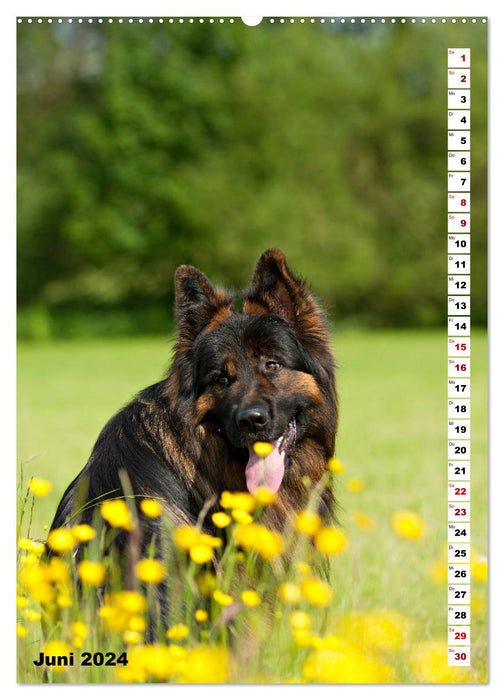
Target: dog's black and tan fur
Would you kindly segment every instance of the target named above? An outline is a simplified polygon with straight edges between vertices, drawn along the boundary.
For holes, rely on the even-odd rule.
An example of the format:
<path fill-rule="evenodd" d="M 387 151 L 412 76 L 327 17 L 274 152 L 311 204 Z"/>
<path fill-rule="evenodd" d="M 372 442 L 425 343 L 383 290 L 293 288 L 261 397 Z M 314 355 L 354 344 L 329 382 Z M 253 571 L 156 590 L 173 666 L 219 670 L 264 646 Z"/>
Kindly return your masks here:
<path fill-rule="evenodd" d="M 86 508 L 76 515 L 77 494 L 85 487 L 85 502 L 97 502 L 122 496 L 121 470 L 126 472 L 133 494 L 158 498 L 176 524 L 195 523 L 204 507 L 208 509 L 203 525 L 208 532 L 214 531 L 210 515 L 219 508 L 219 497 L 222 491 L 245 491 L 247 487 L 246 468 L 254 441 L 280 441 L 286 468 L 278 490 L 276 504 L 266 509 L 269 526 L 281 529 L 290 513 L 305 507 L 308 491 L 305 476 L 315 485 L 323 475 L 329 458 L 333 455 L 337 416 L 334 364 L 324 318 L 306 285 L 291 273 L 280 250 L 270 248 L 260 257 L 240 310 L 235 308 L 233 298 L 227 291 L 213 287 L 203 273 L 188 265 L 176 270 L 176 310 L 179 333 L 172 365 L 167 378 L 147 388 L 108 422 L 99 436 L 87 465 L 65 491 L 51 529 L 78 522 L 91 522 L 93 508 Z M 328 517 L 333 509 L 333 495 L 327 487 L 322 494 L 321 511 Z M 151 541 L 155 522 L 139 515 L 145 542 Z"/>

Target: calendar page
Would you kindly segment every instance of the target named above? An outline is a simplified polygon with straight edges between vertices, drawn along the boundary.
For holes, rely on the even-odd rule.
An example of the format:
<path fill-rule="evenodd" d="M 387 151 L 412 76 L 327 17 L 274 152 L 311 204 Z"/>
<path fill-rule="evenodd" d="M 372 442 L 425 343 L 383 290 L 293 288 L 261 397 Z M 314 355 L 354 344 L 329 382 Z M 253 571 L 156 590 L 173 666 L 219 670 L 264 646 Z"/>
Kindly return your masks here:
<path fill-rule="evenodd" d="M 59 16 L 17 16 L 17 538 L 17 680 L 19 684 L 367 684 L 488 684 L 487 376 L 487 18 L 480 16 Z"/>

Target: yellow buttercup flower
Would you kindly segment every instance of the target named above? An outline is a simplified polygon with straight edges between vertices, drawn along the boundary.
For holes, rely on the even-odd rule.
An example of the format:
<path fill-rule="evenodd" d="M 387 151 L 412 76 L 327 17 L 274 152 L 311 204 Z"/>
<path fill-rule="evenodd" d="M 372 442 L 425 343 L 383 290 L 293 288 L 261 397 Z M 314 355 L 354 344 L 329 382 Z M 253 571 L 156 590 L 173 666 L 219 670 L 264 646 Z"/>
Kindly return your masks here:
<path fill-rule="evenodd" d="M 115 593 L 113 598 L 114 604 L 118 606 L 122 610 L 130 614 L 136 614 L 144 612 L 147 607 L 147 602 L 144 596 L 137 591 L 125 590 L 123 591 L 119 591 Z"/>
<path fill-rule="evenodd" d="M 28 551 L 35 554 L 40 554 L 45 551 L 45 547 L 43 543 L 32 540 L 28 538 L 18 538 L 18 547 L 23 550 Z"/>
<path fill-rule="evenodd" d="M 301 590 L 297 584 L 289 582 L 286 582 L 281 584 L 278 591 L 280 598 L 285 602 L 292 604 L 297 604 L 301 599 Z"/>
<path fill-rule="evenodd" d="M 55 600 L 56 596 L 56 592 L 52 583 L 52 579 L 49 573 L 49 566 L 42 564 L 35 565 L 26 565 L 21 568 L 19 572 L 19 581 L 30 593 L 35 600 L 42 605 L 47 605 Z"/>
<path fill-rule="evenodd" d="M 197 622 L 205 622 L 208 618 L 208 612 L 202 609 L 197 609 L 195 612 L 195 618 Z"/>
<path fill-rule="evenodd" d="M 53 640 L 48 642 L 47 642 L 43 649 L 44 657 L 60 656 L 64 656 L 68 658 L 71 651 L 70 646 L 66 643 L 60 640 Z M 59 666 L 55 665 L 50 667 L 53 673 L 61 673 L 65 671 L 68 667 L 63 665 Z"/>
<path fill-rule="evenodd" d="M 328 555 L 333 555 L 341 553 L 346 547 L 348 543 L 348 537 L 344 531 L 339 528 L 328 526 L 319 530 L 315 535 L 314 542 L 317 549 L 322 553 Z"/>
<path fill-rule="evenodd" d="M 478 581 L 486 582 L 488 579 L 488 562 L 486 558 L 478 554 L 474 559 L 471 560 L 471 575 L 473 580 Z"/>
<path fill-rule="evenodd" d="M 166 577 L 166 566 L 161 562 L 154 559 L 141 559 L 136 566 L 136 574 L 141 581 L 146 583 L 159 584 Z"/>
<path fill-rule="evenodd" d="M 99 617 L 103 620 L 109 630 L 123 632 L 127 629 L 136 632 L 142 632 L 145 628 L 146 624 L 144 619 L 141 614 L 146 610 L 147 606 L 146 598 L 140 593 L 136 591 L 126 590 L 106 594 L 104 604 L 100 608 L 98 612 Z"/>
<path fill-rule="evenodd" d="M 188 626 L 184 624 L 180 623 L 175 625 L 168 629 L 166 633 L 166 637 L 171 640 L 175 640 L 176 641 L 184 639 L 188 636 L 190 631 Z"/>
<path fill-rule="evenodd" d="M 58 607 L 63 608 L 68 608 L 72 606 L 73 602 L 71 598 L 66 594 L 61 594 L 57 596 L 56 601 Z"/>
<path fill-rule="evenodd" d="M 214 549 L 220 547 L 223 543 L 221 538 L 215 537 L 201 532 L 192 526 L 188 525 L 179 527 L 174 534 L 174 541 L 180 548 L 188 551 L 191 559 L 197 563 L 202 564 L 208 562 L 212 559 Z M 221 516 L 229 517 L 224 512 Z"/>
<path fill-rule="evenodd" d="M 213 597 L 216 602 L 225 607 L 230 606 L 233 602 L 233 596 L 226 594 L 219 590 L 213 592 Z"/>
<path fill-rule="evenodd" d="M 258 441 L 253 444 L 253 449 L 256 454 L 260 457 L 264 458 L 268 456 L 272 452 L 274 448 L 272 444 L 267 442 L 262 442 Z"/>
<path fill-rule="evenodd" d="M 177 667 L 177 671 L 180 676 L 180 681 L 189 684 L 224 684 L 229 680 L 230 666 L 229 652 L 226 648 L 222 647 L 201 646 L 191 650 L 184 657 L 180 659 Z"/>
<path fill-rule="evenodd" d="M 72 527 L 71 531 L 76 540 L 83 543 L 87 542 L 94 538 L 96 534 L 96 530 L 88 524 L 82 523 Z"/>
<path fill-rule="evenodd" d="M 201 533 L 199 541 L 203 544 L 213 548 L 217 548 L 222 546 L 223 542 L 221 538 L 210 535 L 205 533 Z"/>
<path fill-rule="evenodd" d="M 377 611 L 354 612 L 346 614 L 338 626 L 338 631 L 345 640 L 352 642 L 361 649 L 368 647 L 378 652 L 399 652 L 409 639 L 411 632 L 411 622 L 399 612 L 392 610 L 375 610 Z"/>
<path fill-rule="evenodd" d="M 247 492 L 237 492 L 233 493 L 226 491 L 221 494 L 220 504 L 223 508 L 241 510 L 249 512 L 253 511 L 256 505 L 256 500 L 254 496 Z"/>
<path fill-rule="evenodd" d="M 185 550 L 190 550 L 194 546 L 199 543 L 201 533 L 194 527 L 190 525 L 184 525 L 177 528 L 174 534 L 174 540 L 178 547 Z"/>
<path fill-rule="evenodd" d="M 395 512 L 392 519 L 392 525 L 395 532 L 406 539 L 419 539 L 424 534 L 425 526 L 423 519 L 417 513 L 406 510 Z"/>
<path fill-rule="evenodd" d="M 99 562 L 87 561 L 87 560 L 79 563 L 77 567 L 78 576 L 84 584 L 95 587 L 103 584 L 105 580 L 106 572 L 105 566 Z"/>
<path fill-rule="evenodd" d="M 469 678 L 469 672 L 467 668 L 458 666 L 449 666 L 447 656 L 447 647 L 446 640 L 428 640 L 415 645 L 410 655 L 410 667 L 413 672 L 421 682 L 440 683 L 459 683 Z"/>
<path fill-rule="evenodd" d="M 48 546 L 55 551 L 62 553 L 71 549 L 75 546 L 76 541 L 71 529 L 65 528 L 57 528 L 57 529 L 50 531 L 48 535 L 47 542 Z"/>
<path fill-rule="evenodd" d="M 132 530 L 132 521 L 131 514 L 124 499 L 112 499 L 102 503 L 100 510 L 102 517 L 113 527 L 121 528 L 128 531 Z"/>
<path fill-rule="evenodd" d="M 21 609 L 26 607 L 28 604 L 28 599 L 24 596 L 17 596 L 16 601 L 16 605 L 17 609 Z"/>
<path fill-rule="evenodd" d="M 301 610 L 296 610 L 291 613 L 289 617 L 290 624 L 293 630 L 310 630 L 312 622 L 310 616 L 305 612 Z"/>
<path fill-rule="evenodd" d="M 43 497 L 50 493 L 52 486 L 52 482 L 39 478 L 35 477 L 31 477 L 28 484 L 29 489 L 35 496 L 39 497 Z"/>
<path fill-rule="evenodd" d="M 231 522 L 231 517 L 227 513 L 220 511 L 212 514 L 212 520 L 215 525 L 220 528 L 224 528 L 228 526 Z"/>
<path fill-rule="evenodd" d="M 330 585 L 316 578 L 312 578 L 303 580 L 300 585 L 301 592 L 307 601 L 316 606 L 326 606 L 332 601 L 333 592 Z"/>
<path fill-rule="evenodd" d="M 69 563 L 63 560 L 59 557 L 52 557 L 45 569 L 45 573 L 47 580 L 57 583 L 65 583 L 70 581 L 71 570 Z"/>
<path fill-rule="evenodd" d="M 320 640 L 318 636 L 305 629 L 293 629 L 293 637 L 295 642 L 297 646 L 302 647 L 308 647 L 317 648 L 320 642 Z"/>
<path fill-rule="evenodd" d="M 152 518 L 156 518 L 160 516 L 162 512 L 162 508 L 161 504 L 157 501 L 153 499 L 143 499 L 140 503 L 140 509 L 147 517 Z"/>
<path fill-rule="evenodd" d="M 234 521 L 243 524 L 248 524 L 253 522 L 253 518 L 251 514 L 245 510 L 237 509 L 233 509 L 231 513 L 232 517 Z"/>
<path fill-rule="evenodd" d="M 26 575 L 30 575 L 30 572 L 37 571 L 43 571 L 44 565 L 41 561 L 38 555 L 36 555 L 33 553 L 27 553 L 29 554 L 19 556 L 19 560 L 21 565 L 20 571 Z M 19 585 L 17 591 L 20 591 Z"/>
<path fill-rule="evenodd" d="M 364 683 L 379 684 L 393 681 L 393 671 L 391 667 L 382 663 L 370 655 L 364 654 L 350 645 L 346 644 L 337 650 L 328 649 L 323 647 L 315 650 L 308 658 L 303 668 L 303 675 L 306 680 L 330 684 L 359 684 Z"/>
<path fill-rule="evenodd" d="M 27 636 L 28 632 L 27 628 L 23 625 L 21 624 L 17 624 L 16 627 L 16 633 L 19 638 L 23 638 Z"/>
<path fill-rule="evenodd" d="M 259 594 L 254 590 L 247 590 L 242 592 L 241 597 L 243 603 L 248 607 L 255 607 L 259 605 L 261 601 Z"/>
<path fill-rule="evenodd" d="M 42 616 L 40 612 L 32 609 L 26 609 L 23 613 L 24 617 L 30 622 L 36 622 L 40 620 Z"/>
<path fill-rule="evenodd" d="M 203 544 L 197 544 L 190 548 L 189 553 L 191 558 L 195 563 L 202 564 L 206 563 L 212 560 L 213 554 L 213 549 L 209 545 Z"/>
<path fill-rule="evenodd" d="M 146 629 L 146 621 L 142 616 L 134 614 L 136 615 L 132 615 L 128 622 L 128 628 L 129 630 L 137 633 L 142 632 Z"/>
<path fill-rule="evenodd" d="M 77 621 L 73 623 L 72 627 L 72 631 L 74 635 L 83 639 L 87 636 L 88 629 L 86 624 L 81 621 Z"/>
<path fill-rule="evenodd" d="M 305 511 L 298 513 L 295 520 L 295 529 L 300 533 L 312 536 L 318 531 L 322 523 L 321 517 L 316 513 Z"/>
<path fill-rule="evenodd" d="M 98 611 L 98 615 L 110 631 L 125 631 L 128 627 L 129 621 L 131 616 L 117 605 L 114 605 L 114 601 L 113 596 L 110 595 L 105 597 L 105 604 L 100 607 Z"/>
<path fill-rule="evenodd" d="M 276 502 L 277 498 L 277 494 L 272 492 L 265 486 L 260 486 L 257 490 L 254 495 L 258 505 L 266 506 L 271 505 Z"/>
<path fill-rule="evenodd" d="M 260 524 L 255 523 L 249 524 L 241 524 L 237 526 L 235 535 L 237 543 L 245 549 L 250 549 L 259 553 L 262 558 L 269 561 L 282 553 L 283 549 L 283 540 L 280 534 L 272 531 Z"/>
<path fill-rule="evenodd" d="M 327 469 L 332 472 L 338 474 L 344 473 L 345 472 L 345 468 L 341 462 L 335 457 L 332 457 L 328 460 L 327 465 Z"/>
<path fill-rule="evenodd" d="M 124 683 L 144 683 L 147 681 L 148 675 L 147 671 L 143 668 L 139 666 L 132 666 L 130 660 L 127 666 L 118 666 L 115 672 L 117 680 Z M 125 639 L 125 643 L 129 643 L 129 639 Z"/>
<path fill-rule="evenodd" d="M 26 567 L 33 567 L 39 563 L 39 559 L 37 555 L 31 552 L 29 554 L 20 556 L 20 564 L 21 564 Z"/>
<path fill-rule="evenodd" d="M 128 654 L 129 662 L 127 668 L 129 673 L 118 672 L 119 679 L 126 682 L 131 682 L 131 678 L 139 678 L 145 680 L 149 675 L 158 680 L 168 680 L 177 671 L 180 660 L 186 652 L 182 648 L 177 645 L 152 644 L 150 645 L 134 647 Z"/>
<path fill-rule="evenodd" d="M 138 631 L 129 629 L 124 632 L 123 637 L 124 642 L 128 644 L 135 645 L 140 644 L 143 640 L 143 635 Z"/>

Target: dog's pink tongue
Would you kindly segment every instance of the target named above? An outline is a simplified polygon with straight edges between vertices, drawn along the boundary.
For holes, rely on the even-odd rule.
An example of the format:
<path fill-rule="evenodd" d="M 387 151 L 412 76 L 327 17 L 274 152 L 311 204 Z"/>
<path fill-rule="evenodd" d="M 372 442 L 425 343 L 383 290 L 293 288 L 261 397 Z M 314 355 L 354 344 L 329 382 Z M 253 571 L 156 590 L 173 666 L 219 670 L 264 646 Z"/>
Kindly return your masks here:
<path fill-rule="evenodd" d="M 273 442 L 273 450 L 266 458 L 260 457 L 249 447 L 250 457 L 245 469 L 246 481 L 248 490 L 253 494 L 257 491 L 260 486 L 266 486 L 271 492 L 275 493 L 279 488 L 283 478 L 285 467 L 284 461 L 285 455 L 280 454 L 279 447 L 280 438 Z"/>

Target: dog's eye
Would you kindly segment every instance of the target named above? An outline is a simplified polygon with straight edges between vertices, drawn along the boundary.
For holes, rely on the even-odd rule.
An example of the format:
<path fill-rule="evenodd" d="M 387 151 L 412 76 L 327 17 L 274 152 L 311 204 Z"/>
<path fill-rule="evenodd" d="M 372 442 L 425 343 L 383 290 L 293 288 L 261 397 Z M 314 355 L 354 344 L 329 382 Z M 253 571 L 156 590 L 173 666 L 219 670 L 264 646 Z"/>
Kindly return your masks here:
<path fill-rule="evenodd" d="M 282 369 L 283 365 L 280 363 L 276 361 L 270 360 L 272 361 L 267 361 L 265 364 L 266 369 L 270 371 L 278 371 Z"/>
<path fill-rule="evenodd" d="M 230 380 L 228 376 L 224 375 L 222 375 L 216 379 L 217 383 L 222 386 L 227 386 L 230 384 Z"/>

